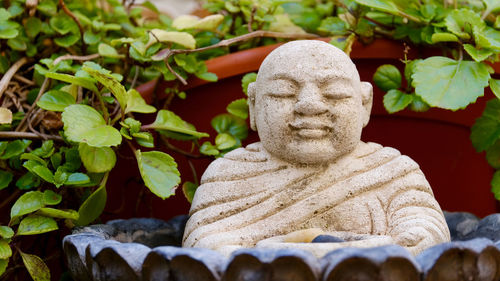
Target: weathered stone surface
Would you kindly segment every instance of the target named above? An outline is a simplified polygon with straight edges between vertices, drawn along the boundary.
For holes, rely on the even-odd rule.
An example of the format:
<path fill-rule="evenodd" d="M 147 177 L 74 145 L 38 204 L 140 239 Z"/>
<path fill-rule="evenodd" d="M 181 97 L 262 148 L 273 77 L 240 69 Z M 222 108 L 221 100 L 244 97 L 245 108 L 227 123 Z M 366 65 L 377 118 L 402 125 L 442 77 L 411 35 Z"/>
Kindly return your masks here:
<path fill-rule="evenodd" d="M 303 281 L 311 281 L 318 280 L 321 270 L 318 260 L 308 252 L 299 250 L 283 249 L 256 249 L 243 249 L 234 252 L 230 259 L 224 273 L 222 281 L 284 281 L 288 280 Z"/>
<path fill-rule="evenodd" d="M 156 281 L 165 280 L 188 281 L 192 280 L 203 281 L 211 281 L 220 280 L 221 273 L 227 259 L 217 252 L 205 249 L 170 247 L 166 246 L 153 249 L 148 255 L 144 261 L 142 274 L 143 280 Z"/>
<path fill-rule="evenodd" d="M 143 262 L 146 256 L 150 252 L 150 248 L 140 244 L 134 243 L 122 243 L 112 240 L 95 240 L 87 246 L 86 253 L 86 262 L 89 270 L 96 281 L 140 280 Z"/>
<path fill-rule="evenodd" d="M 444 243 L 437 245 L 426 250 L 416 257 L 422 268 L 423 276 L 423 281 L 451 281 L 474 280 L 489 281 L 500 280 L 500 252 L 491 240 L 483 238 L 477 238 L 472 240 Z"/>
<path fill-rule="evenodd" d="M 450 231 L 451 239 L 452 241 L 461 240 L 468 240 L 474 238 L 474 236 L 479 224 L 479 219 L 474 215 L 470 213 L 464 212 L 444 212 L 445 218 Z"/>
<path fill-rule="evenodd" d="M 63 239 L 63 249 L 65 253 L 67 263 L 69 271 L 75 281 L 88 281 L 93 280 L 86 264 L 85 251 L 87 247 L 92 241 L 101 240 L 101 237 L 94 234 L 84 233 L 80 233 L 67 236 Z"/>
<path fill-rule="evenodd" d="M 310 251 L 319 257 L 332 250 L 342 247 L 371 247 L 396 243 L 407 248 L 411 253 L 416 254 L 430 246 L 451 240 L 442 212 L 423 173 L 415 162 L 395 149 L 372 143 L 365 143 L 360 140 L 362 128 L 368 123 L 372 100 L 372 86 L 366 82 L 361 82 L 355 66 L 344 52 L 327 43 L 312 40 L 288 42 L 270 53 L 260 67 L 256 82 L 250 84 L 248 89 L 250 121 L 252 128 L 257 130 L 261 141 L 235 150 L 212 162 L 205 172 L 194 197 L 184 235 L 183 246 L 209 248 L 227 255 L 238 249 L 251 247 L 280 248 L 298 248 Z M 302 241 L 296 241 L 297 232 L 308 233 L 307 229 L 319 229 L 323 234 L 341 237 L 346 242 L 311 244 L 308 234 Z M 293 245 L 287 242 L 291 235 L 294 239 Z"/>
<path fill-rule="evenodd" d="M 379 247 L 366 249 L 352 248 L 345 248 L 334 251 L 328 254 L 322 258 L 324 269 L 323 275 L 321 280 L 326 281 L 364 281 L 373 280 L 396 281 L 415 281 L 420 280 L 420 269 L 413 256 L 401 246 L 393 245 Z"/>

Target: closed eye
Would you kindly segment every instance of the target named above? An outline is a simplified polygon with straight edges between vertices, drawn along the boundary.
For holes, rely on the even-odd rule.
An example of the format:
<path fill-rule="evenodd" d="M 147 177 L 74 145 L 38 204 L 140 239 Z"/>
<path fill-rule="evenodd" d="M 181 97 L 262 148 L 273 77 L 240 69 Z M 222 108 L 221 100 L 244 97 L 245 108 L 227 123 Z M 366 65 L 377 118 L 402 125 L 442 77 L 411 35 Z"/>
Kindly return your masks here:
<path fill-rule="evenodd" d="M 295 97 L 297 94 L 298 90 L 298 86 L 297 82 L 294 81 L 289 79 L 276 79 L 270 81 L 268 87 L 268 95 L 273 97 L 284 98 Z"/>

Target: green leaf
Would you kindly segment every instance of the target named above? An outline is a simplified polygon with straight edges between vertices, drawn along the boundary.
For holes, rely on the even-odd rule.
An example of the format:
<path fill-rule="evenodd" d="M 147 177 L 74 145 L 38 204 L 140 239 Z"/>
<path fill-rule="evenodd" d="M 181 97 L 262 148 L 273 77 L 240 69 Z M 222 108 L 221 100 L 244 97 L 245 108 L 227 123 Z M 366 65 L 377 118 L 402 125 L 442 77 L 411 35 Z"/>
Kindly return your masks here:
<path fill-rule="evenodd" d="M 78 220 L 79 216 L 78 212 L 74 210 L 61 210 L 53 208 L 41 208 L 38 212 L 37 210 L 37 215 L 39 215 L 48 217 L 65 219 Z"/>
<path fill-rule="evenodd" d="M 133 133 L 132 135 L 135 139 L 139 145 L 146 147 L 153 148 L 154 146 L 154 139 L 151 133 L 147 132 L 141 132 L 139 133 Z"/>
<path fill-rule="evenodd" d="M 180 174 L 177 168 L 177 165 L 172 157 L 165 153 L 157 151 L 143 152 L 136 150 L 136 156 L 140 172 L 145 184 L 154 194 L 163 199 L 167 198 L 175 194 L 175 190 L 180 182 Z"/>
<path fill-rule="evenodd" d="M 0 74 L 5 74 L 3 73 L 7 72 L 10 67 L 9 62 L 6 56 L 0 56 Z"/>
<path fill-rule="evenodd" d="M 81 160 L 88 172 L 95 173 L 103 173 L 111 170 L 115 166 L 116 160 L 116 155 L 112 148 L 106 147 L 91 147 L 84 143 L 79 143 L 79 153 Z"/>
<path fill-rule="evenodd" d="M 41 30 L 42 24 L 41 20 L 39 18 L 35 17 L 29 17 L 24 24 L 25 30 L 28 37 L 33 38 L 37 36 Z"/>
<path fill-rule="evenodd" d="M 451 33 L 444 32 L 440 32 L 438 33 L 433 33 L 431 37 L 431 39 L 432 43 L 447 42 L 458 42 L 459 40 L 457 36 Z"/>
<path fill-rule="evenodd" d="M 36 103 L 40 108 L 51 111 L 56 111 L 60 112 L 64 111 L 64 108 L 72 104 L 76 104 L 76 99 L 70 94 L 66 92 L 57 90 L 51 90 L 42 95 L 41 99 Z"/>
<path fill-rule="evenodd" d="M 84 32 L 84 36 L 83 38 L 85 43 L 91 45 L 93 45 L 99 43 L 101 40 L 102 39 L 100 35 L 96 34 L 95 34 L 90 30 L 88 30 Z"/>
<path fill-rule="evenodd" d="M 428 110 L 429 110 L 430 106 L 422 100 L 422 98 L 416 95 L 412 95 L 413 99 L 411 104 L 410 107 L 411 110 L 417 112 L 424 112 Z"/>
<path fill-rule="evenodd" d="M 257 73 L 253 72 L 252 73 L 248 73 L 243 76 L 242 81 L 242 86 L 243 92 L 247 95 L 248 95 L 247 90 L 248 92 L 248 85 L 253 82 L 255 82 L 257 77 Z"/>
<path fill-rule="evenodd" d="M 402 76 L 399 70 L 393 65 L 386 64 L 377 68 L 377 69 L 373 77 L 373 80 L 378 87 L 384 91 L 388 91 L 392 89 L 397 89 L 401 87 Z"/>
<path fill-rule="evenodd" d="M 192 35 L 186 32 L 169 31 L 165 31 L 160 29 L 152 29 L 150 32 L 150 36 L 149 43 L 146 45 L 149 46 L 156 42 L 169 43 L 175 43 L 183 46 L 189 49 L 194 49 L 196 45 L 196 41 Z"/>
<path fill-rule="evenodd" d="M 500 11 L 500 2 L 496 0 L 483 0 L 483 1 L 487 8 L 487 10 L 490 14 L 492 12 L 496 12 Z"/>
<path fill-rule="evenodd" d="M 5 271 L 8 265 L 8 261 L 10 260 L 7 259 L 0 259 L 0 278 Z"/>
<path fill-rule="evenodd" d="M 24 153 L 20 156 L 20 160 L 31 160 L 37 162 L 42 165 L 47 166 L 47 163 L 41 158 L 33 153 Z"/>
<path fill-rule="evenodd" d="M 18 29 L 17 31 L 18 24 L 14 22 L 8 21 L 0 21 L 0 39 L 11 39 L 17 37 L 19 33 Z"/>
<path fill-rule="evenodd" d="M 105 185 L 106 179 L 103 179 L 102 183 L 99 188 L 92 193 L 85 201 L 80 207 L 78 212 L 79 214 L 79 219 L 74 223 L 78 226 L 82 226 L 87 225 L 97 219 L 101 214 L 105 207 L 107 198 L 107 194 Z"/>
<path fill-rule="evenodd" d="M 115 48 L 109 45 L 104 43 L 100 43 L 98 46 L 98 52 L 102 57 L 119 58 L 124 58 L 125 56 L 121 54 L 119 54 Z"/>
<path fill-rule="evenodd" d="M 232 102 L 226 108 L 228 112 L 234 115 L 243 119 L 246 119 L 248 116 L 248 108 L 247 99 L 243 98 L 244 99 L 239 99 Z"/>
<path fill-rule="evenodd" d="M 157 114 L 156 120 L 152 124 L 148 125 L 148 128 L 152 128 L 157 130 L 161 133 L 164 131 L 168 131 L 178 133 L 185 135 L 189 137 L 197 138 L 208 137 L 208 134 L 196 131 L 195 127 L 191 124 L 187 123 L 178 116 L 172 112 L 167 110 L 160 110 Z"/>
<path fill-rule="evenodd" d="M 318 27 L 318 31 L 321 31 L 326 32 L 330 35 L 343 35 L 347 34 L 348 24 L 339 18 L 337 17 L 328 17 L 324 19 L 323 19 L 319 28 Z"/>
<path fill-rule="evenodd" d="M 495 79 L 491 79 L 490 78 L 489 83 L 490 88 L 497 98 L 500 99 L 500 80 Z"/>
<path fill-rule="evenodd" d="M 248 127 L 244 119 L 242 119 L 233 115 L 227 114 L 220 114 L 213 118 L 211 122 L 212 127 L 219 133 L 227 133 L 241 140 L 245 139 L 248 135 Z"/>
<path fill-rule="evenodd" d="M 65 14 L 61 14 L 54 17 L 51 17 L 49 22 L 51 27 L 57 32 L 62 35 L 65 35 L 72 31 L 74 31 L 78 32 L 78 27 L 71 17 Z"/>
<path fill-rule="evenodd" d="M 211 82 L 216 82 L 218 79 L 217 75 L 214 73 L 208 72 L 205 72 L 201 73 L 195 73 L 196 76 L 201 79 Z"/>
<path fill-rule="evenodd" d="M 500 170 L 500 143 L 498 140 L 494 145 L 490 146 L 486 151 L 486 158 L 489 165 L 498 170 L 499 168 Z"/>
<path fill-rule="evenodd" d="M 412 103 L 413 99 L 412 95 L 407 94 L 399 90 L 392 89 L 384 95 L 384 99 L 383 100 L 384 106 L 388 112 L 392 114 L 393 113 L 400 111 L 404 109 L 411 103 Z"/>
<path fill-rule="evenodd" d="M 8 143 L 3 153 L 0 153 L 0 159 L 4 159 L 3 160 L 12 158 L 13 157 L 21 155 L 31 143 L 31 141 L 23 140 L 16 140 Z"/>
<path fill-rule="evenodd" d="M 199 150 L 201 151 L 199 152 L 205 155 L 215 156 L 219 154 L 219 150 L 208 141 L 205 141 L 201 146 Z"/>
<path fill-rule="evenodd" d="M 106 147 L 120 145 L 122 138 L 120 132 L 112 126 L 107 125 L 101 114 L 91 107 L 86 105 L 76 104 L 66 107 L 62 115 L 62 120 L 64 123 L 65 136 L 71 141 L 78 142 L 84 142 L 90 146 L 99 147 Z"/>
<path fill-rule="evenodd" d="M 144 113 L 152 113 L 156 112 L 156 108 L 153 106 L 147 105 L 145 101 L 142 97 L 139 92 L 134 89 L 132 89 L 127 92 L 127 103 L 125 113 L 133 112 Z"/>
<path fill-rule="evenodd" d="M 11 227 L 5 226 L 0 226 L 0 237 L 7 239 L 12 238 L 14 234 L 14 232 Z"/>
<path fill-rule="evenodd" d="M 108 88 L 115 97 L 119 103 L 122 109 L 126 109 L 127 99 L 127 93 L 123 85 L 121 85 L 119 81 L 113 76 L 87 66 L 83 66 L 82 69 L 88 73 L 107 88 Z"/>
<path fill-rule="evenodd" d="M 42 192 L 38 191 L 31 191 L 26 193 L 19 197 L 12 207 L 10 215 L 11 217 L 11 221 L 18 217 L 34 212 L 45 206 L 44 205 L 44 196 Z"/>
<path fill-rule="evenodd" d="M 65 48 L 70 47 L 76 43 L 80 38 L 80 37 L 74 34 L 69 34 L 65 36 L 57 38 L 54 39 L 54 42 L 58 45 Z"/>
<path fill-rule="evenodd" d="M 6 259 L 12 256 L 12 251 L 7 240 L 3 239 L 0 239 L 0 259 Z"/>
<path fill-rule="evenodd" d="M 416 66 L 416 71 L 412 76 L 416 94 L 420 96 L 425 102 L 432 106 L 453 110 L 464 108 L 469 104 L 475 102 L 478 97 L 483 96 L 485 87 L 487 86 L 490 75 L 486 66 L 481 63 L 470 61 L 457 61 L 444 57 L 437 56 L 428 58 L 420 62 Z"/>
<path fill-rule="evenodd" d="M 40 178 L 36 176 L 30 172 L 28 172 L 22 176 L 16 181 L 16 185 L 19 189 L 24 190 L 30 189 L 39 185 L 40 185 Z"/>
<path fill-rule="evenodd" d="M 90 182 L 90 178 L 85 174 L 81 173 L 73 173 L 69 175 L 67 181 L 66 179 L 65 185 L 82 185 Z"/>
<path fill-rule="evenodd" d="M 27 43 L 24 39 L 24 38 L 19 36 L 15 38 L 8 39 L 7 44 L 8 46 L 14 50 L 19 51 L 26 51 L 28 47 Z"/>
<path fill-rule="evenodd" d="M 31 172 L 35 174 L 41 178 L 45 181 L 50 183 L 54 183 L 54 177 L 52 172 L 46 167 L 42 165 L 38 165 L 34 167 L 33 167 L 31 171 Z"/>
<path fill-rule="evenodd" d="M 59 229 L 55 220 L 51 218 L 37 215 L 29 215 L 21 221 L 19 227 L 17 231 L 17 235 L 33 235 L 40 234 L 52 231 Z"/>
<path fill-rule="evenodd" d="M 463 44 L 464 48 L 467 52 L 476 62 L 480 62 L 486 59 L 490 56 L 494 54 L 494 51 L 487 49 L 476 49 L 473 45 L 469 44 Z"/>
<path fill-rule="evenodd" d="M 485 109 L 483 112 L 482 116 L 478 118 L 473 126 L 472 125 L 470 138 L 475 149 L 479 152 L 483 151 L 494 145 L 499 138 L 500 140 L 500 119 L 497 117 L 500 116 L 500 99 L 493 99 L 488 101 Z"/>
<path fill-rule="evenodd" d="M 488 48 L 493 49 L 497 51 L 500 51 L 500 32 L 493 28 L 489 27 L 484 27 L 486 28 L 476 28 L 474 29 L 474 33 L 476 45 L 482 48 Z"/>
<path fill-rule="evenodd" d="M 215 140 L 215 144 L 218 150 L 223 150 L 231 148 L 237 144 L 237 140 L 232 135 L 224 133 L 219 133 L 221 134 L 218 134 Z"/>
<path fill-rule="evenodd" d="M 53 155 L 54 151 L 55 153 L 54 143 L 52 140 L 48 140 L 43 142 L 41 147 L 34 150 L 30 153 L 32 154 L 43 158 L 47 158 Z"/>
<path fill-rule="evenodd" d="M 172 23 L 172 27 L 178 30 L 191 29 L 206 30 L 213 31 L 221 24 L 224 19 L 224 15 L 217 14 L 215 15 L 210 15 L 202 19 L 192 15 L 182 15 L 176 18 Z"/>
<path fill-rule="evenodd" d="M 13 174 L 9 172 L 1 170 L 0 171 L 0 190 L 4 189 L 4 188 L 8 187 L 8 186 L 13 179 Z"/>
<path fill-rule="evenodd" d="M 288 14 L 275 14 L 274 16 L 274 20 L 270 22 L 269 29 L 270 31 L 293 34 L 305 34 L 306 32 L 299 26 L 294 23 L 290 18 Z"/>
<path fill-rule="evenodd" d="M 461 9 L 459 10 L 452 10 L 445 19 L 445 24 L 448 30 L 456 35 L 460 38 L 465 39 L 470 39 L 473 32 L 474 27 L 481 28 L 485 26 L 484 22 L 478 14 L 471 10 L 467 9 Z"/>
<path fill-rule="evenodd" d="M 43 201 L 45 205 L 55 205 L 59 204 L 62 200 L 62 196 L 59 194 L 58 194 L 51 190 L 45 190 L 43 194 Z"/>
<path fill-rule="evenodd" d="M 196 190 L 198 187 L 198 185 L 194 183 L 187 181 L 182 185 L 182 190 L 185 196 L 189 203 L 192 203 L 193 198 Z"/>
<path fill-rule="evenodd" d="M 76 77 L 71 75 L 59 73 L 51 72 L 49 72 L 45 74 L 46 77 L 58 80 L 72 84 L 78 85 L 90 90 L 94 92 L 98 92 L 98 90 L 93 79 L 85 77 Z"/>
<path fill-rule="evenodd" d="M 393 14 L 398 14 L 399 12 L 397 5 L 392 1 L 374 0 L 354 0 L 356 3 L 370 7 L 376 9 L 374 10 L 379 10 Z"/>
<path fill-rule="evenodd" d="M 4 8 L 0 8 L 0 19 L 4 20 L 5 21 L 6 21 L 12 17 L 12 15 Z"/>
<path fill-rule="evenodd" d="M 491 186 L 492 186 L 491 190 L 497 200 L 500 200 L 500 171 L 496 171 L 493 176 L 492 180 L 491 181 Z"/>
<path fill-rule="evenodd" d="M 50 274 L 50 270 L 49 269 L 42 259 L 35 255 L 28 254 L 24 253 L 21 251 L 18 252 L 22 255 L 21 256 L 24 264 L 34 281 L 50 281 L 51 279 Z"/>

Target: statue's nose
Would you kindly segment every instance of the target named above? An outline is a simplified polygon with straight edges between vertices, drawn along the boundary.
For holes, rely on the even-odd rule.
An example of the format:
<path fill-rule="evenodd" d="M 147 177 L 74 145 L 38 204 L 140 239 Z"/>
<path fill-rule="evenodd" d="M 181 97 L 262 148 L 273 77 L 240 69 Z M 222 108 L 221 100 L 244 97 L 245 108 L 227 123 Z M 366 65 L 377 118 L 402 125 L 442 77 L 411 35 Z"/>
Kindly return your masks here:
<path fill-rule="evenodd" d="M 302 87 L 298 96 L 296 104 L 294 109 L 296 113 L 306 115 L 315 115 L 323 113 L 328 110 L 327 105 L 324 103 L 323 98 L 319 89 L 316 85 L 308 84 Z"/>

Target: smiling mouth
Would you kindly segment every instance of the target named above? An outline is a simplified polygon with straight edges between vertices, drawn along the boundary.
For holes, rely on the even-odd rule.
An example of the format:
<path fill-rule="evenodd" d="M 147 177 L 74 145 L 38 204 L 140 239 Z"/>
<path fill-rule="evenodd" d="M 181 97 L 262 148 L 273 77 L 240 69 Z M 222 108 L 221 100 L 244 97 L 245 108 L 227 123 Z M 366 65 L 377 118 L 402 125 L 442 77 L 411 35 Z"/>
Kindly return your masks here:
<path fill-rule="evenodd" d="M 299 137 L 307 139 L 320 139 L 326 137 L 330 132 L 333 128 L 332 126 L 323 124 L 321 123 L 312 123 L 296 122 L 288 125 L 291 129 L 293 133 L 294 131 Z"/>

